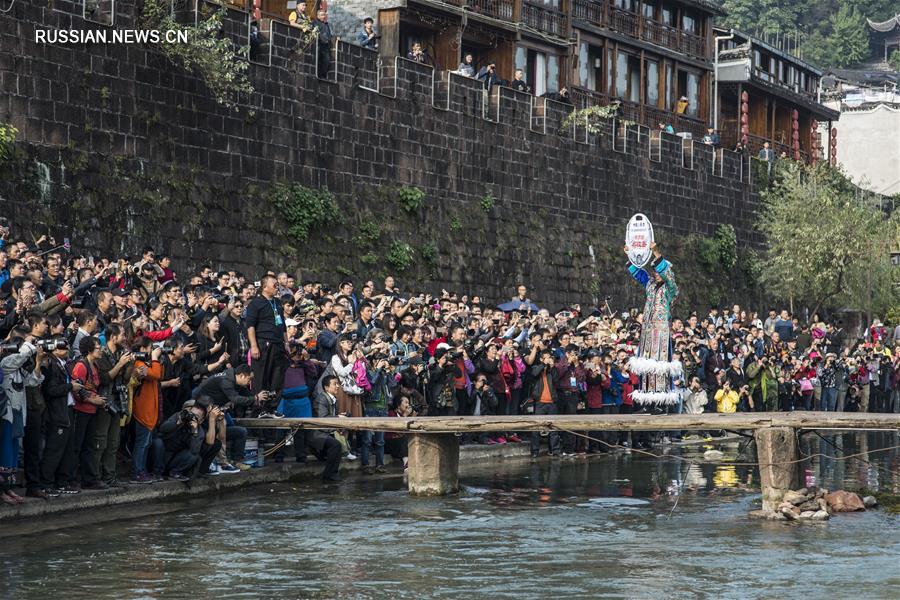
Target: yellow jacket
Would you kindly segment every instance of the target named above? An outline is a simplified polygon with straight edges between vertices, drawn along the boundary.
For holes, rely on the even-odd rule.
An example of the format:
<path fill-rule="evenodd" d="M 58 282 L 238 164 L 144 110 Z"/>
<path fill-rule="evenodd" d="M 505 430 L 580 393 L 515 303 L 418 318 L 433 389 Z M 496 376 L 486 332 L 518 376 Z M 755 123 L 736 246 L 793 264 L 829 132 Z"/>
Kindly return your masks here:
<path fill-rule="evenodd" d="M 733 390 L 729 390 L 726 394 L 725 389 L 721 389 L 716 392 L 715 397 L 717 404 L 717 409 L 719 413 L 735 413 L 739 400 L 739 396 L 737 392 Z"/>

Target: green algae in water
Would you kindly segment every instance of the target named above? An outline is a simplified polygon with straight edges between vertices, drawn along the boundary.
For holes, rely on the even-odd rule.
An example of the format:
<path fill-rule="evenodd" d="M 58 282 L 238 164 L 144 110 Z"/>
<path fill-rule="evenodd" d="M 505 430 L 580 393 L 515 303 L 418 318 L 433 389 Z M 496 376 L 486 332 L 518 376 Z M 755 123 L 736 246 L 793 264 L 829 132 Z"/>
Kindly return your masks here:
<path fill-rule="evenodd" d="M 900 493 L 895 493 L 884 491 L 876 491 L 865 488 L 856 491 L 862 497 L 873 496 L 878 503 L 878 508 L 883 510 L 888 513 L 895 514 L 900 514 Z"/>

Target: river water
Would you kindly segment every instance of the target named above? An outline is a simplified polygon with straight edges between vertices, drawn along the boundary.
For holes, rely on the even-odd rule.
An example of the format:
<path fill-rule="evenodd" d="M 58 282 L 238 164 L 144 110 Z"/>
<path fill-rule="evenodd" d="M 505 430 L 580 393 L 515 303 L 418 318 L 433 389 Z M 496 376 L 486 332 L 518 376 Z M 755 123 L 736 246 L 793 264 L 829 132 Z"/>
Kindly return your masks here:
<path fill-rule="evenodd" d="M 726 463 L 756 460 L 739 442 L 716 445 L 725 452 L 726 464 L 696 466 L 675 458 L 655 459 L 634 453 L 575 460 L 517 460 L 465 467 L 460 478 L 466 489 L 458 496 L 426 499 L 408 498 L 399 474 L 376 479 L 350 478 L 338 485 L 279 484 L 155 507 L 132 507 L 109 513 L 122 519 L 0 539 L 0 598 L 317 598 L 794 598 L 900 598 L 900 517 L 881 510 L 834 516 L 828 523 L 802 524 L 752 521 L 746 514 L 759 506 L 756 469 Z M 869 464 L 855 460 L 835 461 L 833 446 L 806 436 L 802 447 L 807 453 L 823 452 L 806 470 L 807 484 L 900 491 L 900 451 L 869 455 Z M 896 433 L 826 435 L 847 454 L 900 445 Z M 709 446 L 670 448 L 668 453 L 698 460 Z"/>

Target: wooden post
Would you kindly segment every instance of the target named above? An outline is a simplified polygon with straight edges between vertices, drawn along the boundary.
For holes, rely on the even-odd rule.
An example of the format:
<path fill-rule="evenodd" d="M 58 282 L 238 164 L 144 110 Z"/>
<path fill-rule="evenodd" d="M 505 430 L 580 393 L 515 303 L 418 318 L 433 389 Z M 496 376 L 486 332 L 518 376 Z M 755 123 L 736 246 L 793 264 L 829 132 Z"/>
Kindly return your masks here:
<path fill-rule="evenodd" d="M 405 57 L 408 49 L 400 48 L 400 9 L 378 10 L 378 32 L 381 36 L 379 47 L 379 52 L 383 61 L 393 63 L 393 58 L 399 55 Z"/>
<path fill-rule="evenodd" d="M 458 492 L 459 438 L 454 433 L 428 434 L 413 433 L 408 435 L 408 490 L 411 495 L 420 496 L 435 496 L 446 495 Z"/>
<path fill-rule="evenodd" d="M 757 454 L 759 465 L 762 495 L 762 507 L 764 511 L 776 511 L 786 491 L 800 488 L 800 478 L 799 447 L 794 427 L 767 427 L 759 429 L 754 432 L 757 449 Z"/>

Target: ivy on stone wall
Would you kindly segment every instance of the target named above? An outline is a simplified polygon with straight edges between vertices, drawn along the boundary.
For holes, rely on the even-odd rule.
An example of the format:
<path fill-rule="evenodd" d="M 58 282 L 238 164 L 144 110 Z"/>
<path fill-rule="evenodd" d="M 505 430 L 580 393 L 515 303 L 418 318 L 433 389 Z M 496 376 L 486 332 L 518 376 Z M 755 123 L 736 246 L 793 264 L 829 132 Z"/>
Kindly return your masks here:
<path fill-rule="evenodd" d="M 18 131 L 12 124 L 0 123 L 0 160 L 5 161 L 12 157 L 14 148 L 14 144 Z"/>
<path fill-rule="evenodd" d="M 573 126 L 584 127 L 588 133 L 595 135 L 601 133 L 604 124 L 616 116 L 619 106 L 619 102 L 615 102 L 604 106 L 594 105 L 583 109 L 579 109 L 569 112 L 560 125 L 560 133 L 565 133 L 570 130 Z"/>
<path fill-rule="evenodd" d="M 170 3 L 165 0 L 144 0 L 143 13 L 146 28 L 162 31 L 182 31 L 187 33 L 188 43 L 159 43 L 156 47 L 172 62 L 196 73 L 204 80 L 216 101 L 221 105 L 232 110 L 238 110 L 240 95 L 252 94 L 255 90 L 247 77 L 249 46 L 237 48 L 227 36 L 222 36 L 222 26 L 225 9 L 210 10 L 196 25 L 185 25 L 178 22 L 172 13 Z"/>

